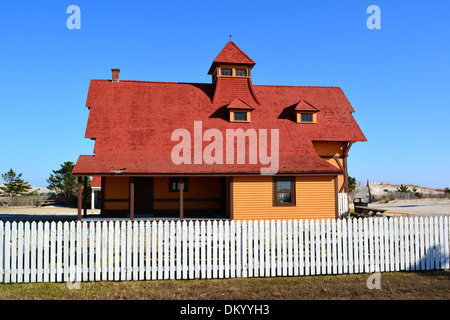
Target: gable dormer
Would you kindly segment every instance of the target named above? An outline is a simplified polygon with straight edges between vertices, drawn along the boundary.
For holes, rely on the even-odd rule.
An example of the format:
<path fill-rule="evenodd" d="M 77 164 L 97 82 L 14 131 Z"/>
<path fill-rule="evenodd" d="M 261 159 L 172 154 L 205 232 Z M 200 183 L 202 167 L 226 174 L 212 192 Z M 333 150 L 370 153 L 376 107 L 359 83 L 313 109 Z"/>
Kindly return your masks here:
<path fill-rule="evenodd" d="M 294 113 L 296 118 L 296 122 L 299 123 L 309 123 L 313 124 L 317 123 L 317 114 L 320 110 L 315 107 L 306 101 L 305 100 L 301 100 L 295 104 Z"/>
<path fill-rule="evenodd" d="M 247 123 L 251 122 L 251 112 L 254 108 L 241 99 L 235 99 L 226 107 L 229 113 L 229 121 L 232 122 L 241 122 Z"/>

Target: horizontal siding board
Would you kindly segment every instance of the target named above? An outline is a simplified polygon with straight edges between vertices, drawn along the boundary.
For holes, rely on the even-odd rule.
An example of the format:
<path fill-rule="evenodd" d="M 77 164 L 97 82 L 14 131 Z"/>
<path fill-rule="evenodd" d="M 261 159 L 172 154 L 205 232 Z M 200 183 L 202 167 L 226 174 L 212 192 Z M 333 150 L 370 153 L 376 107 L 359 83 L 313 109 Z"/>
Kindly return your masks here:
<path fill-rule="evenodd" d="M 318 219 L 335 218 L 335 199 L 334 176 L 326 176 L 304 177 L 300 176 L 296 177 L 296 206 L 280 207 L 273 207 L 273 184 L 272 177 L 262 176 L 257 177 L 235 177 L 233 187 L 233 197 L 234 219 Z"/>

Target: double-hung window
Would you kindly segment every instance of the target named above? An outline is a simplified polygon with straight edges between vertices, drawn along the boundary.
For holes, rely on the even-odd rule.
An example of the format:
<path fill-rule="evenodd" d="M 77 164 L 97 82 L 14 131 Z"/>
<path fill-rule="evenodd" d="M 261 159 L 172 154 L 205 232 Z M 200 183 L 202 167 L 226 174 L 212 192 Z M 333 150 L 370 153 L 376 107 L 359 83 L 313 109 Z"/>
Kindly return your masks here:
<path fill-rule="evenodd" d="M 273 177 L 273 206 L 296 206 L 295 183 L 295 177 Z"/>

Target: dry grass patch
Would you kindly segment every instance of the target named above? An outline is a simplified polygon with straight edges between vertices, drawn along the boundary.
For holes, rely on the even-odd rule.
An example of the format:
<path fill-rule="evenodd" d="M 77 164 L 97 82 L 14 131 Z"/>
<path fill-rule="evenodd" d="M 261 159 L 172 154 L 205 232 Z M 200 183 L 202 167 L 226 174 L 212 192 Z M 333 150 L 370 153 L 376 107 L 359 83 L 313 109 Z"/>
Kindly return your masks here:
<path fill-rule="evenodd" d="M 450 271 L 433 271 L 431 272 L 409 272 L 381 273 L 381 289 L 368 289 L 366 283 L 370 274 L 317 276 L 223 279 L 199 280 L 161 280 L 117 282 L 86 282 L 80 283 L 80 289 L 69 289 L 66 283 L 0 284 L 0 300 L 15 300 L 19 299 L 32 300 L 179 300 L 338 300 L 368 299 L 393 300 L 399 299 L 404 300 L 416 299 L 427 300 L 439 299 L 444 300 L 450 299 Z"/>

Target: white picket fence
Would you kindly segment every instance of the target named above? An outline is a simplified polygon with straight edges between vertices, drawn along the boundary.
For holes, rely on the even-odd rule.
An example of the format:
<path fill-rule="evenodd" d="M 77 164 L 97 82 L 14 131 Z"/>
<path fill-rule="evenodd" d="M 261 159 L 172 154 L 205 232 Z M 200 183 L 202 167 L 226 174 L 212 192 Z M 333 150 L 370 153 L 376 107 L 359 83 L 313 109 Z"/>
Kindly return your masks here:
<path fill-rule="evenodd" d="M 338 219 L 329 220 L 237 221 L 145 221 L 50 222 L 0 222 L 0 282 L 9 283 L 32 282 L 71 282 L 109 280 L 117 281 L 130 280 L 175 279 L 292 276 L 328 274 L 385 272 L 390 271 L 448 269 L 450 264 L 449 253 L 449 218 L 441 217 Z"/>
<path fill-rule="evenodd" d="M 348 217 L 349 211 L 349 203 L 348 194 L 346 193 L 339 193 L 338 196 L 338 204 L 339 216 L 340 218 L 344 218 Z"/>

